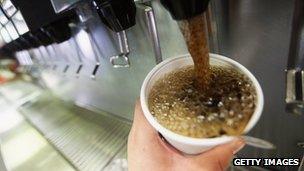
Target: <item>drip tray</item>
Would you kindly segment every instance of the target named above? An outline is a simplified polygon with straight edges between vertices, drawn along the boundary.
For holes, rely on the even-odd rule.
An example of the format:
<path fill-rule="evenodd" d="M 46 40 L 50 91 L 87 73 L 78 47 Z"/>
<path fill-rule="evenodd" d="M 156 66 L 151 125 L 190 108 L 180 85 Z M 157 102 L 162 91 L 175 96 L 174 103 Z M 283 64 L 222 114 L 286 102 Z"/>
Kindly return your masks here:
<path fill-rule="evenodd" d="M 88 170 L 112 170 L 108 168 L 120 168 L 120 170 L 126 170 L 126 147 L 128 134 L 131 127 L 130 122 L 124 120 L 116 117 L 105 112 L 100 112 L 96 113 L 69 103 L 58 99 L 48 94 L 43 94 L 34 102 L 28 103 L 19 108 L 19 110 L 33 126 L 37 128 L 52 145 L 77 169 L 85 171 Z M 113 163 L 118 163 L 119 166 L 113 167 Z"/>

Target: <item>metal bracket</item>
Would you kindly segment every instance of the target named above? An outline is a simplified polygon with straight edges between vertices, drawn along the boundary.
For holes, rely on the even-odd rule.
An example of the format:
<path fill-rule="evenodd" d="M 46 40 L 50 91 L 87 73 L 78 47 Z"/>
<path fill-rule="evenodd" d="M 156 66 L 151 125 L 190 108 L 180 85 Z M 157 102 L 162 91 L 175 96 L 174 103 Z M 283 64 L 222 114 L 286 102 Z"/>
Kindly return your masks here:
<path fill-rule="evenodd" d="M 114 68 L 129 67 L 130 65 L 129 58 L 123 54 L 119 54 L 121 55 L 113 56 L 111 57 L 110 60 L 111 63 Z M 122 60 L 123 62 L 124 63 L 119 63 L 118 60 Z"/>

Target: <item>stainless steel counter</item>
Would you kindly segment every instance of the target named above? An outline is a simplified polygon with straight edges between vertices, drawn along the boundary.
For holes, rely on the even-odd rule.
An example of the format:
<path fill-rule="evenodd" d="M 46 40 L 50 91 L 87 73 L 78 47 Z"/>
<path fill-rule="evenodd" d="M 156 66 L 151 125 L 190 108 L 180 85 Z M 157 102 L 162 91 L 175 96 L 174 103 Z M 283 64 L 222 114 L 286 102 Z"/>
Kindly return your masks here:
<path fill-rule="evenodd" d="M 3 111 L 0 115 L 0 135 L 1 149 L 6 167 L 13 171 L 17 170 L 28 171 L 45 170 L 50 171 L 54 170 L 59 171 L 82 170 L 100 170 L 115 171 L 119 170 L 123 171 L 127 169 L 126 150 L 127 136 L 130 129 L 130 122 L 122 118 L 118 118 L 105 112 L 97 111 L 93 112 L 77 106 L 67 101 L 63 101 L 53 96 L 49 91 L 40 89 L 32 84 L 21 81 L 16 81 L 0 87 L 0 106 Z M 18 87 L 18 95 L 8 97 L 6 93 L 10 90 L 14 90 Z"/>
<path fill-rule="evenodd" d="M 41 171 L 45 170 L 52 171 L 73 171 L 75 170 L 58 152 L 53 146 L 49 144 L 43 136 L 27 122 L 25 120 L 23 116 L 17 111 L 19 106 L 28 100 L 33 99 L 35 94 L 33 90 L 40 90 L 32 84 L 28 84 L 24 82 L 18 81 L 19 82 L 9 83 L 0 87 L 0 110 L 1 108 L 0 117 L 0 170 L 3 171 L 7 170 L 12 171 Z M 5 96 L 5 93 L 11 94 L 13 96 Z M 18 86 L 20 90 L 15 90 Z M 9 97 L 11 101 L 7 101 Z M 10 89 L 11 91 L 6 91 Z"/>
<path fill-rule="evenodd" d="M 39 97 L 38 101 L 22 106 L 19 110 L 28 120 L 31 123 L 40 131 L 49 142 L 54 145 L 71 164 L 80 170 L 103 170 L 121 150 L 126 146 L 128 133 L 130 129 L 130 123 L 121 119 L 116 118 L 104 112 L 99 112 L 99 114 L 74 105 L 55 98 L 49 94 L 44 95 Z"/>

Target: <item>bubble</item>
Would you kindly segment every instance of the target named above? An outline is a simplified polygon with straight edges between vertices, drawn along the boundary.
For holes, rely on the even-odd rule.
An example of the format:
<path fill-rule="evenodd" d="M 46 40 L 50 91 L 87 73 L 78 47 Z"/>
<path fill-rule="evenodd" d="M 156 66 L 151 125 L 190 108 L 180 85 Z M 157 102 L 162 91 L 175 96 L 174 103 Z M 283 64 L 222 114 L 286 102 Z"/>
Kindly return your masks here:
<path fill-rule="evenodd" d="M 216 118 L 212 115 L 211 115 L 207 117 L 207 120 L 210 121 L 214 120 Z"/>
<path fill-rule="evenodd" d="M 223 134 L 234 135 L 238 132 L 242 132 L 243 127 L 239 126 L 248 122 L 255 108 L 256 93 L 254 88 L 248 78 L 239 73 L 235 70 L 231 69 L 212 66 L 210 69 L 213 78 L 207 91 L 201 92 L 196 89 L 195 84 L 195 76 L 193 67 L 186 67 L 168 74 L 166 75 L 155 83 L 152 88 L 148 100 L 149 108 L 151 112 L 161 125 L 172 131 L 182 135 L 198 138 L 216 137 Z"/>
<path fill-rule="evenodd" d="M 204 120 L 205 118 L 205 116 L 200 115 L 196 117 L 200 120 Z"/>
<path fill-rule="evenodd" d="M 235 115 L 233 114 L 235 114 L 233 110 L 230 110 L 228 114 L 230 115 L 228 116 L 232 116 L 231 117 Z"/>
<path fill-rule="evenodd" d="M 219 107 L 223 106 L 223 102 L 221 101 L 220 101 L 217 106 Z"/>

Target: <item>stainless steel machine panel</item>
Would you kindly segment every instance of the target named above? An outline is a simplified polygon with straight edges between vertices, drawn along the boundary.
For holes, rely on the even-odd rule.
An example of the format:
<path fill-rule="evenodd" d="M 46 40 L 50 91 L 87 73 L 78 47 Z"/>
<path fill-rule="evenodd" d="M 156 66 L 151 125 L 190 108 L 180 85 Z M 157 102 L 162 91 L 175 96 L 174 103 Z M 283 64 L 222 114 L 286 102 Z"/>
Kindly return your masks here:
<path fill-rule="evenodd" d="M 274 1 L 265 1 L 261 0 L 249 1 L 231 1 L 217 0 L 213 2 L 216 4 L 216 15 L 218 23 L 218 35 L 219 49 L 221 54 L 231 57 L 238 61 L 252 71 L 259 81 L 264 92 L 265 100 L 264 111 L 258 124 L 249 134 L 269 140 L 277 145 L 276 151 L 266 151 L 247 148 L 242 153 L 248 157 L 276 156 L 281 157 L 286 156 L 301 157 L 304 151 L 297 144 L 304 141 L 303 133 L 304 129 L 303 125 L 304 121 L 304 117 L 285 113 L 285 74 L 284 70 L 286 69 L 288 55 L 293 8 L 293 1 L 286 1 L 282 0 Z"/>

